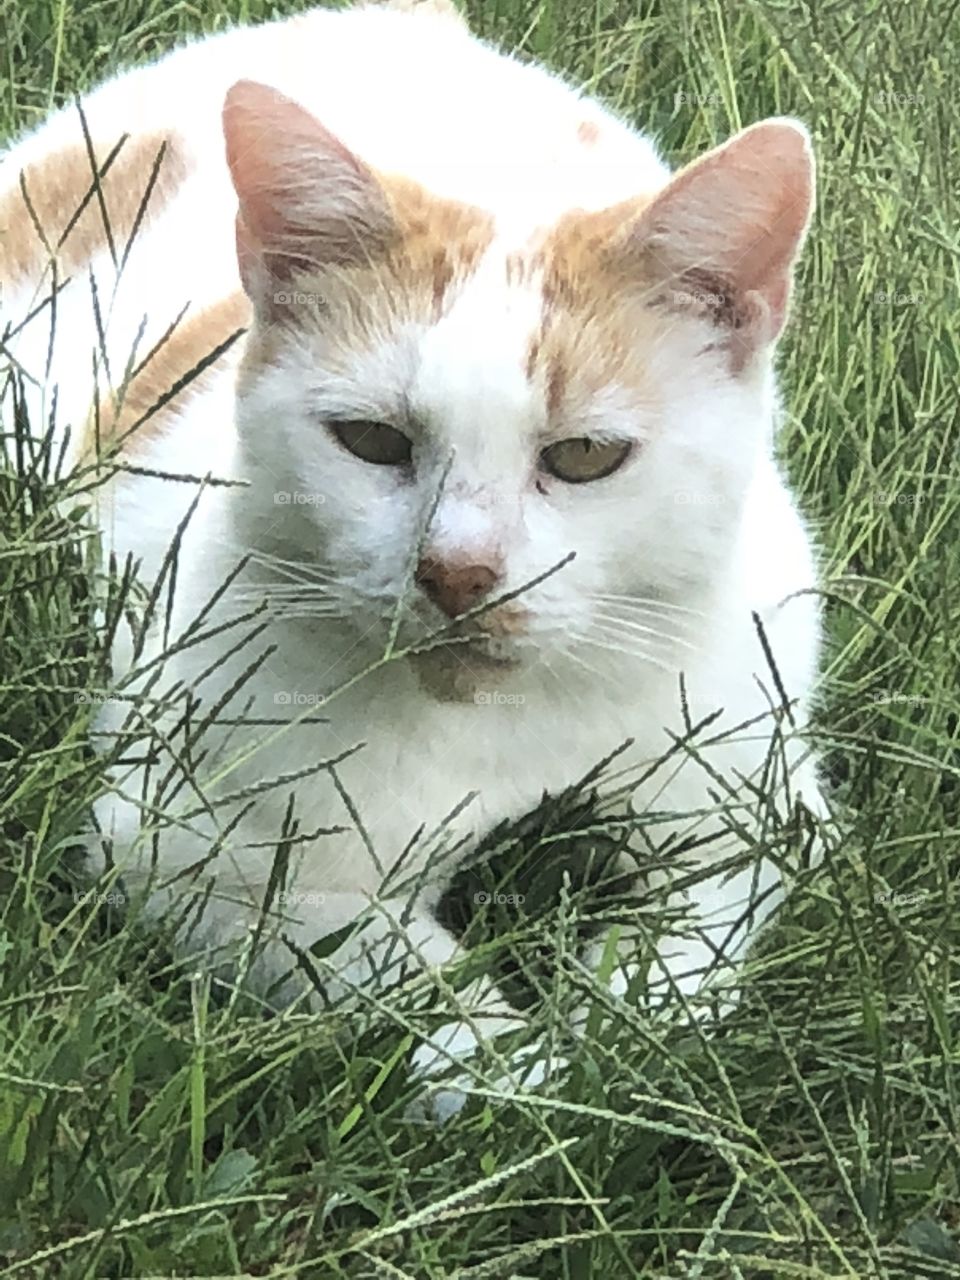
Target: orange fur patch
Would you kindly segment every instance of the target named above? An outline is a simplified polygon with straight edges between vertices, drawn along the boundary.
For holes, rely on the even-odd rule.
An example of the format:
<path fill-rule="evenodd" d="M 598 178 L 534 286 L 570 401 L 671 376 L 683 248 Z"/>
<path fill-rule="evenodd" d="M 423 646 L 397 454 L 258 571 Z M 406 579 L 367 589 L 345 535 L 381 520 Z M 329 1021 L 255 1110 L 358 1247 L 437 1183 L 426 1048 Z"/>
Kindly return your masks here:
<path fill-rule="evenodd" d="M 462 280 L 473 272 L 492 239 L 494 229 L 492 216 L 483 210 L 455 201 L 432 196 L 416 183 L 397 177 L 382 180 L 400 236 L 387 256 L 393 268 L 414 289 L 428 287 L 433 315 L 439 319 L 450 286 L 456 280 Z"/>
<path fill-rule="evenodd" d="M 645 377 L 643 354 L 662 329 L 662 320 L 642 305 L 643 283 L 623 246 L 624 237 L 649 202 L 643 198 L 635 198 L 597 212 L 570 211 L 550 231 L 533 236 L 525 252 L 507 267 L 509 281 L 539 281 L 543 299 L 541 320 L 527 347 L 525 364 L 527 379 L 541 384 L 549 416 L 562 420 L 565 406 L 584 404 L 604 385 L 614 381 L 634 388 L 644 399 L 653 393 Z"/>
<path fill-rule="evenodd" d="M 573 211 L 563 216 L 546 237 L 538 252 L 543 268 L 543 291 L 546 310 L 553 307 L 593 312 L 605 303 L 609 305 L 611 285 L 623 287 L 635 279 L 627 274 L 627 265 L 621 249 L 627 230 L 634 225 L 648 202 L 641 198 L 633 198 L 596 212 Z"/>
<path fill-rule="evenodd" d="M 238 331 L 250 325 L 253 310 L 245 295 L 240 291 L 183 319 L 155 347 L 134 370 L 126 386 L 115 390 L 108 403 L 91 412 L 84 435 L 82 457 L 88 461 L 96 456 L 98 439 L 101 447 L 114 441 L 125 443 L 128 451 L 134 450 L 168 423 L 171 415 L 182 409 L 187 400 L 201 392 L 220 368 L 219 360 L 203 364 Z M 205 366 L 193 376 L 189 375 L 200 365 Z M 132 431 L 128 445 L 122 439 Z"/>
<path fill-rule="evenodd" d="M 0 197 L 0 280 L 7 282 L 39 278 L 53 258 L 60 276 L 70 275 L 112 244 L 119 262 L 137 223 L 156 215 L 170 200 L 187 176 L 189 166 L 179 139 L 156 134 L 126 139 L 116 150 L 95 149 L 95 169 L 84 143 L 67 147 L 26 168 L 18 185 Z"/>
<path fill-rule="evenodd" d="M 578 141 L 587 146 L 595 145 L 599 139 L 599 127 L 595 122 L 588 120 L 584 120 L 578 125 L 577 132 Z"/>
<path fill-rule="evenodd" d="M 497 638 L 522 635 L 526 633 L 531 617 L 531 610 L 512 601 L 479 616 L 474 624 L 480 632 Z"/>
<path fill-rule="evenodd" d="M 282 304 L 277 314 L 280 325 L 256 326 L 246 347 L 240 380 L 275 358 L 282 344 L 284 327 L 322 327 L 332 342 L 330 358 L 336 360 L 336 350 L 356 349 L 366 343 L 372 333 L 382 333 L 399 320 L 414 319 L 434 324 L 445 312 L 459 284 L 469 278 L 494 237 L 493 215 L 476 207 L 431 195 L 415 182 L 401 177 L 376 175 L 387 199 L 391 223 L 389 236 L 376 235 L 357 247 L 351 258 L 295 267 L 283 291 L 294 301 Z"/>

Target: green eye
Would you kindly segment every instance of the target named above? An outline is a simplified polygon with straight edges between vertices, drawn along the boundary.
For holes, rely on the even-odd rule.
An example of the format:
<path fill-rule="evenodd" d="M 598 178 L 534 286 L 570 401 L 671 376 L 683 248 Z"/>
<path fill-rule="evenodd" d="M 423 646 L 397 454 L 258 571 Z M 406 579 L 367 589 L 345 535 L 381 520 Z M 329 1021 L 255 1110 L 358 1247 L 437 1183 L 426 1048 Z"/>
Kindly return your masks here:
<path fill-rule="evenodd" d="M 363 421 L 328 422 L 328 428 L 341 445 L 356 457 L 374 465 L 399 466 L 409 464 L 412 456 L 412 442 L 403 433 L 387 424 Z"/>
<path fill-rule="evenodd" d="M 632 448 L 631 443 L 620 441 L 602 442 L 586 437 L 576 437 L 560 441 L 544 449 L 540 456 L 540 466 L 550 474 L 567 483 L 574 484 L 584 483 L 600 479 L 613 473 L 624 463 Z"/>

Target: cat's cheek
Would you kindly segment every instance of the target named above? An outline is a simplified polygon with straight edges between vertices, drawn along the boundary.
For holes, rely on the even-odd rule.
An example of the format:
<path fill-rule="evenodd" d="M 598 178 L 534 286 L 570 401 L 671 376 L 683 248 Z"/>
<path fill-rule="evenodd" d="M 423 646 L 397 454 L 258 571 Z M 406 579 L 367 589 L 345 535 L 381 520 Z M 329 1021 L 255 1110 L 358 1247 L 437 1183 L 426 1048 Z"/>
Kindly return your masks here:
<path fill-rule="evenodd" d="M 399 596 L 410 565 L 420 521 L 419 505 L 416 494 L 410 489 L 403 490 L 381 483 L 368 483 L 361 486 L 331 488 L 328 501 L 318 508 L 317 519 L 322 525 L 330 567 L 336 571 L 357 574 L 356 566 L 361 566 L 358 585 L 364 594 Z"/>

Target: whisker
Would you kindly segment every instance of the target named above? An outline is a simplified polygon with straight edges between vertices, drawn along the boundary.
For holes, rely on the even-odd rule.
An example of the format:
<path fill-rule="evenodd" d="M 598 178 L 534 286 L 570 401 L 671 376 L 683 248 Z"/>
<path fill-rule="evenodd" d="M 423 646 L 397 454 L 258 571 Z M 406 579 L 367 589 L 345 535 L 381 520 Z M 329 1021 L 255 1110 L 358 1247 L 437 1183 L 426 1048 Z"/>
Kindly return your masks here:
<path fill-rule="evenodd" d="M 284 574 L 287 579 L 294 582 L 327 581 L 334 580 L 335 576 L 332 571 L 320 565 L 313 564 L 306 560 L 300 561 L 290 560 L 271 553 L 253 549 L 248 554 L 251 561 L 265 568 L 273 568 L 276 572 Z"/>
<path fill-rule="evenodd" d="M 596 637 L 584 633 L 580 638 L 580 643 L 590 645 L 608 652 L 615 652 L 648 664 L 657 668 L 671 675 L 679 675 L 681 668 L 667 664 L 651 654 L 637 649 L 630 649 L 612 642 L 604 637 Z"/>
<path fill-rule="evenodd" d="M 253 597 L 258 596 L 281 599 L 287 598 L 296 599 L 330 595 L 332 584 L 308 583 L 300 584 L 263 582 L 265 583 L 242 583 L 231 594 L 237 597 L 244 596 Z"/>
<path fill-rule="evenodd" d="M 661 631 L 634 620 L 624 619 L 601 613 L 594 613 L 594 618 L 600 623 L 605 624 L 606 630 L 617 629 L 633 632 L 638 636 L 642 636 L 668 644 L 682 647 L 692 652 L 698 652 L 698 646 L 681 636 Z"/>
<path fill-rule="evenodd" d="M 307 592 L 299 591 L 283 594 L 261 589 L 241 590 L 229 592 L 225 602 L 232 609 L 243 610 L 263 605 L 265 613 L 273 617 L 289 616 L 292 610 L 303 610 L 315 616 L 328 615 L 333 616 L 344 615 L 348 603 L 343 598 L 328 591 Z"/>
<path fill-rule="evenodd" d="M 615 678 L 619 681 L 619 677 L 615 677 L 614 673 L 610 671 L 604 671 L 588 663 L 583 656 L 572 647 L 568 647 L 563 650 L 563 656 L 582 668 L 592 677 L 601 680 L 610 680 Z"/>
<path fill-rule="evenodd" d="M 291 612 L 268 614 L 264 620 L 267 624 L 285 624 L 295 621 L 301 621 L 310 620 L 318 622 L 334 622 L 346 620 L 350 615 L 343 613 L 315 613 L 308 611 L 291 611 Z"/>
<path fill-rule="evenodd" d="M 645 637 L 630 635 L 618 630 L 610 628 L 608 624 L 595 623 L 587 632 L 583 638 L 595 638 L 602 643 L 610 646 L 612 651 L 617 651 L 629 656 L 647 657 L 662 664 L 664 670 L 679 671 L 682 667 L 682 663 L 670 663 L 671 654 L 655 650 Z"/>
<path fill-rule="evenodd" d="M 610 593 L 594 593 L 590 598 L 598 602 L 646 611 L 661 610 L 659 611 L 679 613 L 705 620 L 709 616 L 707 612 L 671 602 L 648 597 Z"/>
<path fill-rule="evenodd" d="M 545 655 L 540 654 L 540 665 L 550 677 L 563 687 L 561 678 L 556 672 Z"/>

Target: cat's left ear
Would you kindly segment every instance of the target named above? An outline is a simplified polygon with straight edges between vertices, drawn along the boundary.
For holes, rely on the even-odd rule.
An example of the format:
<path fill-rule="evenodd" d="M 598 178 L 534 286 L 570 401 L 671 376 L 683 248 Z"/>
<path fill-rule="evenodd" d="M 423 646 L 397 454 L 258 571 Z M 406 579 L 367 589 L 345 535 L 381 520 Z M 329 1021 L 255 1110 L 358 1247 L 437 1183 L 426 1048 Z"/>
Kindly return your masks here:
<path fill-rule="evenodd" d="M 387 198 L 374 173 L 303 107 L 268 86 L 247 80 L 235 84 L 227 95 L 222 115 L 227 159 L 239 203 L 237 222 L 237 249 L 242 282 L 255 307 L 269 313 L 285 295 L 283 287 L 295 273 L 312 266 L 361 264 L 382 255 L 397 233 Z"/>
<path fill-rule="evenodd" d="M 771 345 L 781 332 L 787 313 L 793 266 L 811 216 L 814 198 L 814 161 L 808 133 L 800 123 L 787 119 L 771 119 L 752 126 L 680 171 L 644 210 L 627 234 L 630 256 L 641 259 L 641 276 L 657 301 L 680 310 L 699 309 L 725 331 L 734 366 L 740 369 L 754 353 Z"/>

